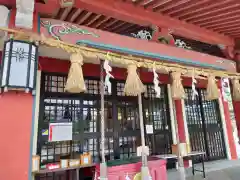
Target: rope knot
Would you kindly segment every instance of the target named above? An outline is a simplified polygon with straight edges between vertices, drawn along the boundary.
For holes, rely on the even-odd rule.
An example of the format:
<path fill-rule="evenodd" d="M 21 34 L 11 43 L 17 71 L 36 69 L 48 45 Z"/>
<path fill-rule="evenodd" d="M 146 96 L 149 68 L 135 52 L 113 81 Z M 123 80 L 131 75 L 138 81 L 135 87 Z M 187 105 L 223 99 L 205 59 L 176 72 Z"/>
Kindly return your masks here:
<path fill-rule="evenodd" d="M 76 54 L 72 54 L 70 58 L 71 63 L 78 63 L 79 65 L 83 65 L 83 56 L 79 53 L 74 53 Z"/>
<path fill-rule="evenodd" d="M 136 72 L 137 68 L 137 66 L 133 64 L 128 65 L 128 69 L 127 67 L 128 73 L 131 73 Z"/>

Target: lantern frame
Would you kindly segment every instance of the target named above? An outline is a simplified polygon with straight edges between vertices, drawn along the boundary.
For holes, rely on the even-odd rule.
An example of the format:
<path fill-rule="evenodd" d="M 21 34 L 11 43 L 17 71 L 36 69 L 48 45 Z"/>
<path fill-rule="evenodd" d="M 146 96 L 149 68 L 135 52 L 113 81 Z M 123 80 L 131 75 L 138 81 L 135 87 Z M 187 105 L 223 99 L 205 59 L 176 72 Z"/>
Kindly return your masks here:
<path fill-rule="evenodd" d="M 38 67 L 38 46 L 33 42 L 24 41 L 20 40 L 15 40 L 11 38 L 11 39 L 8 40 L 4 42 L 4 47 L 2 53 L 2 60 L 0 70 L 0 92 L 3 90 L 5 93 L 9 90 L 25 91 L 27 93 L 30 91 L 34 93 L 35 92 L 36 82 L 36 78 Z M 19 62 L 27 60 L 26 67 L 27 65 L 26 75 L 26 79 L 24 83 L 21 83 L 24 85 L 20 85 L 10 84 L 9 82 L 11 75 L 10 76 L 10 71 L 12 70 L 11 66 L 13 63 L 11 62 L 15 60 L 16 58 L 16 62 L 19 61 Z M 25 45 L 29 45 L 28 50 L 26 53 L 24 48 L 19 48 L 17 47 L 16 51 L 13 49 L 14 43 L 21 43 Z M 9 44 L 9 48 L 7 50 L 7 48 L 8 43 Z M 33 75 L 32 79 L 31 77 L 31 72 Z M 7 63 L 7 67 L 6 68 L 5 63 Z M 34 53 L 33 46 L 35 50 L 35 52 Z M 7 60 L 5 59 L 8 58 Z"/>

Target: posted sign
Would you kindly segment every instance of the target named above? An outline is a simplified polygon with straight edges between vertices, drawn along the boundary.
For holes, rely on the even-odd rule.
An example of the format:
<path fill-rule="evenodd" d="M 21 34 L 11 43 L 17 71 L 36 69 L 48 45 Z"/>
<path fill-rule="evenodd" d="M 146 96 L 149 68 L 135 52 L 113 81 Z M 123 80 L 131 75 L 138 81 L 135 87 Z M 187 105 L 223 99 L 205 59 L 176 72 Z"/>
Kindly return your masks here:
<path fill-rule="evenodd" d="M 50 123 L 49 126 L 49 136 L 48 140 L 49 142 L 60 141 L 67 141 L 72 140 L 72 124 L 71 122 L 69 123 Z"/>

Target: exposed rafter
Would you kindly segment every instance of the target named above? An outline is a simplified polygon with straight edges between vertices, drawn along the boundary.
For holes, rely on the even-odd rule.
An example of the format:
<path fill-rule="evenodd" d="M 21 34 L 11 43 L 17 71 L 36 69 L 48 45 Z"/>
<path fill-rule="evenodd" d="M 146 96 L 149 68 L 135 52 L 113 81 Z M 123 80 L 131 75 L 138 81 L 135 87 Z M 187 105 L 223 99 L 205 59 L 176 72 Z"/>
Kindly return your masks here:
<path fill-rule="evenodd" d="M 209 11 L 200 13 L 196 15 L 189 16 L 188 18 L 182 18 L 186 21 L 192 22 L 196 22 L 200 19 L 205 18 L 209 18 L 209 16 L 213 16 L 213 17 L 219 13 L 221 12 L 222 13 L 231 11 L 235 12 L 234 11 L 239 9 L 240 8 L 240 4 L 234 5 L 234 8 L 232 9 L 233 6 L 228 6 L 220 8 L 219 8 L 216 10 Z"/>
<path fill-rule="evenodd" d="M 212 18 L 207 20 L 200 23 L 198 24 L 204 27 L 205 26 L 210 25 L 214 25 L 220 22 L 220 23 L 223 22 L 230 22 L 239 18 L 240 18 L 240 15 L 239 14 L 235 15 L 229 15 L 224 17 L 222 16 L 219 18 Z"/>
<path fill-rule="evenodd" d="M 157 2 L 154 0 L 147 0 L 143 1 L 140 5 L 144 7 L 144 8 L 148 8 L 148 7 L 153 5 Z"/>
<path fill-rule="evenodd" d="M 231 34 L 240 33 L 240 29 L 230 29 L 226 31 L 224 30 L 225 31 L 221 31 L 226 34 Z"/>
<path fill-rule="evenodd" d="M 149 26 L 153 24 L 157 25 L 160 27 L 165 27 L 174 30 L 174 33 L 178 35 L 184 36 L 209 43 L 218 44 L 233 45 L 233 40 L 230 38 L 220 34 L 189 24 L 183 22 L 179 20 L 173 19 L 169 17 L 164 16 L 158 13 L 151 12 L 143 9 L 139 7 L 134 6 L 134 4 L 112 0 L 100 0 L 102 1 L 94 0 L 77 0 L 76 3 L 76 7 L 81 7 L 89 11 L 91 11 L 108 16 L 111 16 L 117 19 L 124 21 L 143 25 L 144 26 Z"/>
<path fill-rule="evenodd" d="M 106 29 L 114 25 L 115 23 L 116 25 L 119 20 L 116 19 L 112 21 L 107 24 L 103 29 Z"/>
<path fill-rule="evenodd" d="M 126 25 L 121 27 L 114 31 L 117 33 L 120 33 L 126 31 L 126 29 L 131 29 L 129 28 L 135 27 L 135 25 L 130 23 L 129 23 Z"/>
<path fill-rule="evenodd" d="M 192 1 L 190 0 L 180 0 L 176 2 L 172 1 L 173 2 L 169 3 L 169 5 L 163 8 L 159 9 L 159 12 L 163 12 L 163 13 L 172 9 L 181 5 L 186 5 L 190 2 Z"/>
<path fill-rule="evenodd" d="M 89 26 L 90 26 L 102 16 L 103 15 L 99 14 L 97 15 L 87 23 L 84 25 Z"/>
<path fill-rule="evenodd" d="M 93 27 L 98 28 L 102 26 L 102 25 L 106 23 L 112 19 L 111 17 L 105 17 L 105 19 L 100 22 L 99 22 Z"/>
<path fill-rule="evenodd" d="M 225 34 L 227 34 L 231 36 L 233 36 L 240 37 L 240 31 L 236 32 L 229 32 Z"/>
<path fill-rule="evenodd" d="M 126 22 L 120 22 L 119 24 L 115 26 L 108 29 L 110 31 L 114 32 L 118 29 L 128 23 Z"/>
<path fill-rule="evenodd" d="M 139 31 L 143 28 L 135 25 L 130 28 L 125 29 L 127 30 L 122 31 L 123 34 L 130 34 L 130 33 Z"/>
<path fill-rule="evenodd" d="M 229 21 L 225 20 L 227 21 L 217 22 L 213 24 L 201 25 L 202 26 L 208 28 L 210 28 L 214 30 L 214 28 L 225 27 L 227 26 L 228 27 L 233 24 L 235 25 L 240 23 L 240 17 L 236 19 L 232 20 L 234 21 Z"/>
<path fill-rule="evenodd" d="M 189 20 L 189 18 L 195 18 L 200 16 L 204 16 L 206 14 L 212 13 L 214 11 L 218 11 L 222 9 L 220 8 L 230 0 L 226 0 L 228 1 L 219 2 L 221 3 L 216 3 L 213 1 L 207 4 L 209 5 L 205 6 L 198 6 L 198 8 L 193 9 L 181 14 L 178 18 L 186 20 Z M 228 6 L 223 6 L 226 7 Z"/>
<path fill-rule="evenodd" d="M 135 23 L 139 27 L 143 26 L 148 27 L 155 24 L 161 28 L 167 28 L 173 30 L 173 34 L 212 44 L 225 44 L 226 46 L 230 46 L 234 44 L 234 34 L 229 35 L 230 31 L 237 31 L 240 17 L 240 2 L 237 0 L 220 0 L 216 1 L 210 0 L 132 0 L 76 0 L 73 9 L 61 8 L 58 0 L 48 0 L 45 4 L 41 3 L 37 3 L 35 7 L 36 11 L 40 12 L 45 17 L 51 17 L 75 23 L 79 22 L 79 23 L 90 27 L 102 29 L 113 32 L 121 33 L 128 31 L 128 28 L 135 27 Z M 0 1 L 8 1 L 6 0 L 0 0 Z"/>
<path fill-rule="evenodd" d="M 239 9 L 235 11 L 227 11 L 223 13 L 215 15 L 210 18 L 209 18 L 210 16 L 194 20 L 195 21 L 191 21 L 191 23 L 201 24 L 202 23 L 206 22 L 210 20 L 219 19 L 229 16 L 229 17 L 236 14 L 236 13 L 240 13 L 240 9 Z"/>
<path fill-rule="evenodd" d="M 87 12 L 87 13 L 83 18 L 79 18 L 76 22 L 76 24 L 79 24 L 80 25 L 86 21 L 93 13 L 91 12 Z"/>
<path fill-rule="evenodd" d="M 208 3 L 213 0 L 200 0 L 202 1 L 197 0 L 194 0 L 190 1 L 187 5 L 186 7 L 186 5 L 178 6 L 172 9 L 172 10 L 166 13 L 169 15 L 171 15 L 178 18 L 178 17 L 182 15 L 182 13 L 190 11 L 193 9 L 195 9 L 200 6 L 204 6 L 204 4 Z"/>
<path fill-rule="evenodd" d="M 228 25 L 228 27 L 222 26 L 224 27 L 221 27 L 213 28 L 213 30 L 220 32 L 220 33 L 229 31 L 230 30 L 240 30 L 240 24 L 235 24 L 231 25 Z"/>
<path fill-rule="evenodd" d="M 156 4 L 151 7 L 148 7 L 153 9 L 153 11 L 157 11 L 163 6 L 171 2 L 171 0 L 163 0 L 156 3 Z"/>
<path fill-rule="evenodd" d="M 72 22 L 74 22 L 77 18 L 82 12 L 84 10 L 80 9 L 76 9 L 76 8 L 70 12 L 67 19 L 65 20 Z"/>
<path fill-rule="evenodd" d="M 69 8 L 66 8 L 63 12 L 60 17 L 61 18 L 59 19 L 64 21 L 68 15 L 69 13 L 72 9 L 72 7 L 67 7 Z"/>

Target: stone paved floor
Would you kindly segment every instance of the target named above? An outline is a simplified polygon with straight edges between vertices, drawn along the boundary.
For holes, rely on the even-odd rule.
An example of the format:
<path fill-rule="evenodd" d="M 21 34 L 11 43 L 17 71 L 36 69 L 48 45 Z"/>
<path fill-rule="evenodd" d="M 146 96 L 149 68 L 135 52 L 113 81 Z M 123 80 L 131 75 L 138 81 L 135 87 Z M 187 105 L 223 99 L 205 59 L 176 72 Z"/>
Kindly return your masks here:
<path fill-rule="evenodd" d="M 206 180 L 240 180 L 240 160 L 231 161 L 225 160 L 221 160 L 223 161 L 219 161 L 209 162 L 205 163 L 206 169 Z M 199 172 L 197 172 L 195 176 L 192 176 L 191 171 L 191 169 L 186 169 L 186 174 L 187 180 L 203 180 L 203 178 Z M 175 170 L 172 170 L 168 171 L 168 180 L 179 180 L 178 172 Z M 202 167 L 199 165 L 197 165 L 197 168 L 199 169 Z"/>

